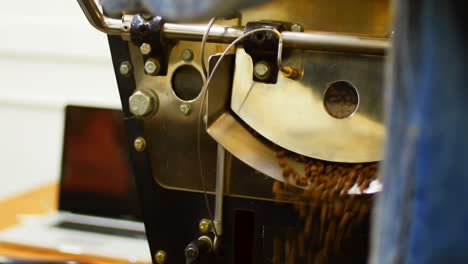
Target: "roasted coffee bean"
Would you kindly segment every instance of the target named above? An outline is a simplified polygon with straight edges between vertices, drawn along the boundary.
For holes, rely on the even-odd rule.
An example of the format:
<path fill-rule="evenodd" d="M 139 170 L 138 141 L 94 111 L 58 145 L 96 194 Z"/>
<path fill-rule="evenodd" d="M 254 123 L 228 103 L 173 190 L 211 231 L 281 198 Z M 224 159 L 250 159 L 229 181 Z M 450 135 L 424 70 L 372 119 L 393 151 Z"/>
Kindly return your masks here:
<path fill-rule="evenodd" d="M 280 239 L 276 238 L 273 241 L 273 256 L 272 263 L 275 264 L 280 264 L 281 262 L 281 244 L 282 244 Z"/>
<path fill-rule="evenodd" d="M 287 153 L 283 150 L 281 150 L 277 152 L 277 157 L 280 158 L 284 158 L 286 154 Z"/>
<path fill-rule="evenodd" d="M 283 169 L 284 184 L 277 182 L 273 184 L 272 189 L 275 199 L 292 203 L 303 224 L 303 228 L 294 239 L 288 238 L 281 247 L 275 246 L 273 263 L 279 263 L 277 257 L 281 259 L 281 263 L 293 263 L 301 259 L 301 263 L 305 261 L 309 263 L 328 263 L 328 258 L 341 254 L 341 250 L 353 244 L 353 237 L 359 237 L 359 228 L 368 216 L 372 200 L 366 196 L 347 194 L 351 188 L 358 188 L 361 192 L 368 188 L 371 182 L 377 178 L 378 170 L 377 163 L 345 164 L 316 160 L 297 155 L 284 150 L 277 151 L 278 163 Z M 287 159 L 292 159 L 303 163 L 303 168 L 296 170 L 287 164 Z M 277 253 L 278 250 L 285 253 Z"/>
<path fill-rule="evenodd" d="M 292 167 L 288 166 L 286 166 L 283 170 L 283 177 L 286 178 L 290 176 L 290 175 L 293 171 Z"/>
<path fill-rule="evenodd" d="M 298 243 L 297 241 L 298 247 L 298 254 L 300 258 L 304 258 L 305 256 L 305 237 L 303 233 L 300 233 L 298 236 Z"/>
<path fill-rule="evenodd" d="M 298 185 L 300 185 L 300 175 L 296 173 L 297 174 L 294 174 L 295 183 Z"/>
<path fill-rule="evenodd" d="M 336 220 L 334 219 L 332 220 L 331 220 L 330 224 L 329 224 L 326 236 L 324 246 L 324 250 L 327 254 L 327 256 L 330 252 L 330 248 L 334 238 L 335 238 L 336 234 L 335 235 L 336 229 Z"/>
<path fill-rule="evenodd" d="M 322 173 L 324 170 L 324 164 L 323 163 L 319 163 L 318 170 L 319 173 Z"/>
<path fill-rule="evenodd" d="M 287 166 L 287 162 L 286 159 L 282 158 L 281 157 L 278 161 L 279 166 L 283 168 Z"/>
<path fill-rule="evenodd" d="M 307 186 L 308 184 L 308 178 L 305 176 L 301 176 L 299 180 L 299 185 L 302 186 Z"/>
<path fill-rule="evenodd" d="M 275 181 L 273 184 L 273 188 L 272 186 L 273 190 L 272 188 L 274 194 L 278 194 L 281 190 L 281 183 L 279 181 Z"/>
<path fill-rule="evenodd" d="M 307 215 L 304 228 L 304 232 L 305 236 L 309 236 L 311 232 L 313 218 L 314 212 L 314 210 L 309 210 L 308 214 Z"/>
<path fill-rule="evenodd" d="M 303 219 L 306 217 L 307 211 L 307 204 L 304 202 L 302 201 L 298 203 L 299 207 L 298 205 L 299 212 L 299 216 L 302 220 Z"/>
<path fill-rule="evenodd" d="M 369 179 L 365 179 L 361 185 L 359 187 L 361 193 L 365 192 L 363 191 L 366 190 L 369 186 L 370 182 Z"/>
<path fill-rule="evenodd" d="M 318 169 L 317 165 L 313 164 L 315 165 L 310 166 L 310 171 L 314 172 L 318 170 Z"/>

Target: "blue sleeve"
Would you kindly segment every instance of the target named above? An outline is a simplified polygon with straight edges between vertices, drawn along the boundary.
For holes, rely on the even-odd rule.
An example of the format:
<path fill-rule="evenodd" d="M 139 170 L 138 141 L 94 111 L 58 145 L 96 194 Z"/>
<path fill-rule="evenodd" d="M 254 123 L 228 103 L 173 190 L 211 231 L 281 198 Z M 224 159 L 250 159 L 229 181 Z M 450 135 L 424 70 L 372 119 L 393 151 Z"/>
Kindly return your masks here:
<path fill-rule="evenodd" d="M 370 263 L 380 264 L 401 263 L 468 263 L 468 72 L 467 7 L 465 1 L 453 1 L 428 0 L 424 1 L 400 0 L 396 2 L 395 31 L 388 72 L 386 90 L 388 137 L 382 171 L 384 189 L 377 199 L 373 224 Z"/>

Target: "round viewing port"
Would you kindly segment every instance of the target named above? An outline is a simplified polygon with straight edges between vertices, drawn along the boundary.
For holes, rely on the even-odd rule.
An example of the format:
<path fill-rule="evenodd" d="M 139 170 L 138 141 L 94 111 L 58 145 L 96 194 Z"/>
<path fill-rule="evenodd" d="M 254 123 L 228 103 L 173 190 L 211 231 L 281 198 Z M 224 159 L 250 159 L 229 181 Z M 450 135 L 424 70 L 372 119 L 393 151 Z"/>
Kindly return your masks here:
<path fill-rule="evenodd" d="M 172 87 L 177 97 L 185 101 L 189 101 L 193 100 L 198 97 L 202 89 L 203 85 L 203 79 L 200 72 L 194 67 L 190 65 L 182 65 L 176 69 L 172 77 L 171 84 L 172 82 Z"/>
<path fill-rule="evenodd" d="M 324 107 L 328 114 L 335 118 L 339 119 L 343 119 L 352 116 L 356 111 L 358 107 L 359 103 L 359 96 L 356 88 L 350 83 L 346 81 L 337 81 L 330 84 L 326 90 L 324 94 Z"/>

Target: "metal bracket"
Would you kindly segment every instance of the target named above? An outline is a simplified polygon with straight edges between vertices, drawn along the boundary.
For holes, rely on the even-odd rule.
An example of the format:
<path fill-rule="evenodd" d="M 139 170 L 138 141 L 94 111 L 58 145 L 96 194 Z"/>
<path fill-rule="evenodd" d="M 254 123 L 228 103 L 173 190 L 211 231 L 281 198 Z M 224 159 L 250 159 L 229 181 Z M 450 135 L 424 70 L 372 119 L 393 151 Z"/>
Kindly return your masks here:
<path fill-rule="evenodd" d="M 138 14 L 133 16 L 133 19 L 131 23 L 130 36 L 132 43 L 140 48 L 143 44 L 151 46 L 148 50 L 147 54 L 142 54 L 145 62 L 151 61 L 156 66 L 155 71 L 145 73 L 152 75 L 167 75 L 168 58 L 170 51 L 170 43 L 163 37 L 162 32 L 164 24 L 164 20 L 158 16 L 147 18 L 142 15 Z"/>
<path fill-rule="evenodd" d="M 266 31 L 264 32 L 258 32 L 246 37 L 244 41 L 244 50 L 252 57 L 254 71 L 253 80 L 257 82 L 272 83 L 277 83 L 278 67 L 277 55 L 278 53 L 278 44 L 279 40 L 277 35 L 272 32 Z M 255 29 L 264 28 L 276 29 L 280 32 L 283 31 L 290 30 L 292 23 L 268 21 L 261 21 L 259 22 L 250 22 L 246 24 L 244 32 L 246 33 Z"/>

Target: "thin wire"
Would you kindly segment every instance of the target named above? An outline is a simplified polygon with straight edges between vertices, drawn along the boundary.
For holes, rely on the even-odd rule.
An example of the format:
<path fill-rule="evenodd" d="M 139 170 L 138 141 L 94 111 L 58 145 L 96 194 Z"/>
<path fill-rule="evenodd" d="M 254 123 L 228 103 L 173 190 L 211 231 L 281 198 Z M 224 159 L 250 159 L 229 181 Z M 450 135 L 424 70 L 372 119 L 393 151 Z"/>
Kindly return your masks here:
<path fill-rule="evenodd" d="M 218 18 L 214 17 L 213 18 L 212 17 L 207 25 L 207 28 L 203 36 L 201 44 L 201 65 L 205 80 L 208 78 L 208 72 L 205 63 L 205 48 L 207 40 L 210 30 L 217 19 Z"/>
<path fill-rule="evenodd" d="M 283 39 L 281 34 L 278 30 L 269 28 L 258 28 L 260 29 L 255 29 L 244 34 L 236 39 L 231 43 L 228 46 L 223 52 L 217 61 L 210 75 L 204 75 L 208 77 L 203 87 L 204 93 L 202 99 L 201 106 L 199 112 L 197 123 L 197 150 L 199 166 L 200 176 L 201 181 L 207 209 L 213 229 L 215 236 L 218 237 L 215 226 L 213 222 L 213 215 L 209 203 L 207 193 L 205 186 L 205 180 L 201 158 L 200 137 L 201 123 L 203 110 L 205 107 L 206 98 L 208 93 L 208 88 L 214 74 L 227 53 L 239 42 L 248 36 L 249 36 L 258 32 L 267 31 L 273 32 L 277 35 L 279 40 L 278 45 L 278 66 L 280 70 L 284 72 L 285 70 L 282 64 L 281 57 L 282 55 Z M 202 51 L 204 51 L 204 46 L 206 43 L 207 36 L 211 27 L 209 22 L 207 30 L 204 35 L 204 40 L 202 40 Z M 215 18 L 209 20 L 214 22 Z M 203 62 L 202 66 L 205 71 Z M 204 61 L 204 57 L 202 57 L 202 61 Z"/>
<path fill-rule="evenodd" d="M 209 201 L 207 193 L 205 179 L 203 171 L 203 167 L 201 158 L 200 137 L 200 123 L 198 120 L 197 129 L 197 151 L 198 155 L 199 173 L 202 190 L 203 192 L 205 205 L 207 210 L 208 216 L 212 226 L 213 232 L 216 238 L 218 237 L 218 233 L 216 229 L 216 225 L 214 223 L 213 219 L 213 215 Z M 213 17 L 209 22 L 206 30 L 203 36 L 201 44 L 201 53 L 200 51 L 201 59 L 201 65 L 204 76 L 205 84 L 208 77 L 207 75 L 207 71 L 205 63 L 205 48 L 210 29 L 213 25 L 216 20 L 216 17 Z M 203 103 L 200 107 L 203 108 Z"/>
<path fill-rule="evenodd" d="M 282 46 L 283 48 L 282 41 L 282 36 L 280 32 L 278 30 L 269 28 L 258 28 L 260 29 L 255 29 L 244 34 L 239 37 L 232 42 L 224 51 L 213 68 L 212 72 L 205 83 L 204 92 L 198 118 L 198 132 L 200 129 L 200 123 L 203 109 L 204 109 L 206 98 L 208 91 L 208 86 L 212 79 L 212 77 L 218 68 L 221 62 L 222 61 L 229 50 L 240 41 L 247 37 L 248 36 L 258 32 L 265 31 L 269 31 L 273 32 L 278 35 L 279 38 L 278 53 L 280 56 L 282 53 Z M 278 67 L 279 65 L 280 69 L 284 69 L 285 68 L 281 65 L 281 61 L 279 58 L 278 63 Z"/>

